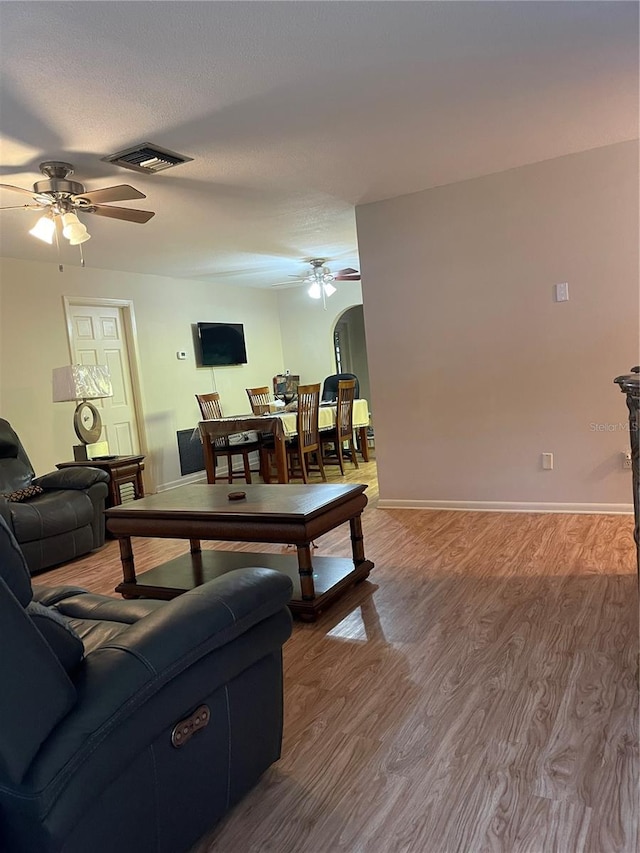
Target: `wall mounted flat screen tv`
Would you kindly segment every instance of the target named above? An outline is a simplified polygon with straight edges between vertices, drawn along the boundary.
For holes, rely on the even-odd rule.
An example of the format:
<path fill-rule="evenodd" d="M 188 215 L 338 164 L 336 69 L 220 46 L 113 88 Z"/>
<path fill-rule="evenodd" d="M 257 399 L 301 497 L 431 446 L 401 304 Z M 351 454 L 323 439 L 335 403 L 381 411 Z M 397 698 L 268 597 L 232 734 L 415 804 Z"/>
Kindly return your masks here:
<path fill-rule="evenodd" d="M 209 323 L 198 323 L 197 328 L 200 351 L 200 366 L 220 366 L 246 364 L 247 360 L 243 324 Z"/>

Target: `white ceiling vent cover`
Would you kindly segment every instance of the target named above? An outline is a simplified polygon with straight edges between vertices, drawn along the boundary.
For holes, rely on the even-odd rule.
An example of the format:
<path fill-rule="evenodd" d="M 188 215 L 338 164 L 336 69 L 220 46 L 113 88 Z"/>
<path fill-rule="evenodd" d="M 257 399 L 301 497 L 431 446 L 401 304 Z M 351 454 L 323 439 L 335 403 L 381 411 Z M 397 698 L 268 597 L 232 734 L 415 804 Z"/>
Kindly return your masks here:
<path fill-rule="evenodd" d="M 162 171 L 193 160 L 193 158 L 178 154 L 151 143 L 146 142 L 109 156 L 102 158 L 103 161 L 111 163 L 140 172 L 151 173 Z"/>

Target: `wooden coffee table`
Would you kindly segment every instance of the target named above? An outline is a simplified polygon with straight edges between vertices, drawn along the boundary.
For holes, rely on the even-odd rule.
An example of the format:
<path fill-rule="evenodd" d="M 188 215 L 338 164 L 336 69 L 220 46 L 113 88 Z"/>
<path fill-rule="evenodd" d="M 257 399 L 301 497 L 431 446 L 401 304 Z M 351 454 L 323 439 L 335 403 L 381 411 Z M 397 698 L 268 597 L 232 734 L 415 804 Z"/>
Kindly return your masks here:
<path fill-rule="evenodd" d="M 364 484 L 348 485 L 243 484 L 241 489 L 226 485 L 191 484 L 174 489 L 106 510 L 107 528 L 119 540 L 124 580 L 115 589 L 124 596 L 169 599 L 233 569 L 254 566 L 274 568 L 289 574 L 294 584 L 291 611 L 306 621 L 314 621 L 319 612 L 355 583 L 367 577 L 374 564 L 365 558 L 361 515 L 367 503 Z M 131 537 L 189 538 L 190 552 L 136 576 Z M 312 556 L 312 541 L 347 521 L 350 526 L 353 559 Z M 202 550 L 199 542 L 209 540 L 292 544 L 296 546 L 296 555 Z M 246 497 L 238 501 L 229 500 L 229 492 L 245 491 Z"/>

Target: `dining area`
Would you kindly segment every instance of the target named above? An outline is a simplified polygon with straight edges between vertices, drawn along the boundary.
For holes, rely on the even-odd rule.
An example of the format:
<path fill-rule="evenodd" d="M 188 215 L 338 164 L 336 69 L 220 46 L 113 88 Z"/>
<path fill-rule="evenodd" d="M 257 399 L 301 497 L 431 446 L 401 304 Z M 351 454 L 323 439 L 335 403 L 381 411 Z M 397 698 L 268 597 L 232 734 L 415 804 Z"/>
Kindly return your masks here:
<path fill-rule="evenodd" d="M 234 415 L 224 415 L 222 402 L 216 392 L 196 396 L 202 417 L 198 427 L 203 450 L 207 482 L 213 484 L 224 480 L 230 484 L 239 479 L 251 484 L 255 475 L 264 483 L 287 483 L 298 480 L 308 484 L 313 476 L 315 482 L 344 477 L 347 468 L 357 469 L 359 461 L 369 462 L 369 441 L 370 419 L 368 400 L 358 398 L 359 384 L 355 374 L 334 374 L 325 378 L 323 383 L 300 384 L 299 377 L 288 375 L 274 375 L 272 384 L 246 389 L 248 412 Z"/>

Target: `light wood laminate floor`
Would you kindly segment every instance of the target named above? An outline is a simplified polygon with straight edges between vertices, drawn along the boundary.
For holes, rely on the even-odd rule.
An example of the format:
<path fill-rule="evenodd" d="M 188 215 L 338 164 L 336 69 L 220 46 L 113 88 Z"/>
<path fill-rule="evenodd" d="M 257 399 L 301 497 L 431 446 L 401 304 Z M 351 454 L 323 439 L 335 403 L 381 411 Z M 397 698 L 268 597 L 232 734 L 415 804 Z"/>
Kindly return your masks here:
<path fill-rule="evenodd" d="M 486 853 L 635 853 L 638 849 L 638 604 L 631 516 L 478 513 L 376 509 L 375 463 L 347 470 L 347 480 L 370 483 L 370 503 L 363 516 L 366 554 L 377 564 L 370 577 L 329 609 L 315 624 L 297 623 L 285 650 L 285 730 L 282 758 L 193 853 Z M 110 595 L 121 576 L 117 544 L 112 541 L 100 552 L 34 578 L 37 583 L 73 582 Z M 184 541 L 136 540 L 137 565 L 141 571 L 184 551 Z M 349 556 L 349 530 L 339 529 L 318 541 L 318 554 Z M 203 543 L 204 547 L 256 550 L 255 544 Z"/>

